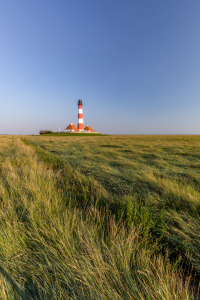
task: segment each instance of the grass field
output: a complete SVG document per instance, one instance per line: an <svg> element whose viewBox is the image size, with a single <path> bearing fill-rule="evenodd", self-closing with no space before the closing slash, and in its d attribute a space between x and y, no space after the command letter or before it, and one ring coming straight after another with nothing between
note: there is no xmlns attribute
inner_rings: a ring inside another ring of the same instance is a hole
<svg viewBox="0 0 200 300"><path fill-rule="evenodd" d="M200 184L200 136L42 136L10 137L1 136L0 141L0 207L0 284L1 292L0 299L169 299L194 299L194 293L191 288L191 279L195 273L200 274Z"/></svg>

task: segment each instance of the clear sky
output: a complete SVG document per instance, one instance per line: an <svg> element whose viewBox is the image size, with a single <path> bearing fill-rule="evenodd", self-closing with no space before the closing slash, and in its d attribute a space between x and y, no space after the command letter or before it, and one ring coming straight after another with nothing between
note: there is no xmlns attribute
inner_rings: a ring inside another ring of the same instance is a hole
<svg viewBox="0 0 200 300"><path fill-rule="evenodd" d="M70 122L77 123L77 102L80 97L83 102L84 125L89 125L95 130L102 133L119 134L200 134L200 0L194 0L85 0L36 0L32 1L18 0L0 0L0 134L37 134L41 128L58 131L59 127L63 130Z"/></svg>

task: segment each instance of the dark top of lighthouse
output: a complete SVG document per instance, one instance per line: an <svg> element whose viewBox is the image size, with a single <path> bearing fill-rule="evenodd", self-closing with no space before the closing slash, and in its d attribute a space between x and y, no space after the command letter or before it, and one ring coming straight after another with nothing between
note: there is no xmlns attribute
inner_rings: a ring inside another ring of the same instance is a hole
<svg viewBox="0 0 200 300"><path fill-rule="evenodd" d="M82 105L82 100L80 98L78 101L78 105Z"/></svg>

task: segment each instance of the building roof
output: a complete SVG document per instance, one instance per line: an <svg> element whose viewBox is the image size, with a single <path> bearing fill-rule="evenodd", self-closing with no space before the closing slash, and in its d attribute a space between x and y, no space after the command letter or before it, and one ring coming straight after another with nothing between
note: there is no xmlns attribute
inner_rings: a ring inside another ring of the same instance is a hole
<svg viewBox="0 0 200 300"><path fill-rule="evenodd" d="M87 125L84 129L85 130L91 130L89 131L94 132L93 128L92 130L91 127Z"/></svg>
<svg viewBox="0 0 200 300"><path fill-rule="evenodd" d="M71 130L78 131L78 129L72 124L74 123L72 123L68 125L65 130Z"/></svg>

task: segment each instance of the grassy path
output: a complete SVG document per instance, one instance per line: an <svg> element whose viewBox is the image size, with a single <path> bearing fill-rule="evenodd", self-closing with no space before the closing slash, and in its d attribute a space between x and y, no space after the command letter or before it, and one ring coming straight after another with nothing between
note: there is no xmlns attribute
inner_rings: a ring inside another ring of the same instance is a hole
<svg viewBox="0 0 200 300"><path fill-rule="evenodd" d="M189 293L189 279L185 279L178 270L175 264L170 263L167 255L156 254L157 245L150 242L148 235L145 239L140 226L125 226L122 221L116 222L115 217L103 210L99 210L92 202L86 207L74 205L78 198L85 197L90 193L97 195L99 187L95 185L86 189L87 179L85 182L81 194L81 183L77 184L77 177L72 178L72 169L63 174L63 168L52 169L39 158L34 149L24 144L19 137L0 137L0 277L0 299L112 299L132 299L179 300L193 299ZM99 194L104 194L103 189Z"/></svg>

